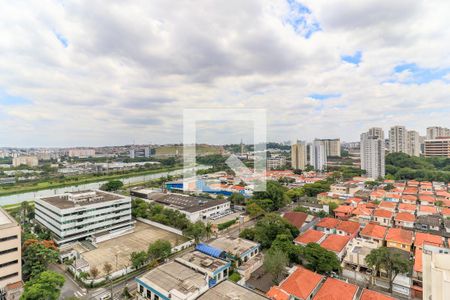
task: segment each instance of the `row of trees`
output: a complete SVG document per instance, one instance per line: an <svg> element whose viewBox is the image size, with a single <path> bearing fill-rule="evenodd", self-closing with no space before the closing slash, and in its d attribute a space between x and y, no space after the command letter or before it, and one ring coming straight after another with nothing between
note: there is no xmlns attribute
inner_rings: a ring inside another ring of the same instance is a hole
<svg viewBox="0 0 450 300"><path fill-rule="evenodd" d="M131 253L131 260L133 268L137 269L145 264L149 261L156 260L163 260L167 258L171 253L171 245L169 241L163 240L158 240L153 243L149 245L148 250L146 251L135 252Z"/></svg>

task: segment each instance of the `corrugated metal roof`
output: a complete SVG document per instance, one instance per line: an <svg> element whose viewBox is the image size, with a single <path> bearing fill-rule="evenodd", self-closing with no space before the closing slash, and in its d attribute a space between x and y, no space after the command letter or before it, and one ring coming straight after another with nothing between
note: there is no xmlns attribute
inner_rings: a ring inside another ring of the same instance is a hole
<svg viewBox="0 0 450 300"><path fill-rule="evenodd" d="M196 250L216 258L221 258L225 256L225 252L222 250L215 248L203 243L201 243L196 246Z"/></svg>

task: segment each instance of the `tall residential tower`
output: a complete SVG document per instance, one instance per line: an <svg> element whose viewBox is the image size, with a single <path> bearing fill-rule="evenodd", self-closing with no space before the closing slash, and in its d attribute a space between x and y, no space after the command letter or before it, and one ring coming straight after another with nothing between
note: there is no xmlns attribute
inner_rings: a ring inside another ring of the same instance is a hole
<svg viewBox="0 0 450 300"><path fill-rule="evenodd" d="M382 130L378 128L372 128L367 132L361 134L360 146L361 164L361 169L366 170L367 176L371 178L376 179L380 177L384 177L385 173L385 155L384 138L384 134Z"/></svg>

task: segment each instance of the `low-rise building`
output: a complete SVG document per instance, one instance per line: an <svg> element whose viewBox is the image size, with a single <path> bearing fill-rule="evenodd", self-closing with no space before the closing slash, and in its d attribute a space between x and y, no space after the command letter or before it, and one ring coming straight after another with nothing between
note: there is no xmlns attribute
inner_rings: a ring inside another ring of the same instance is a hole
<svg viewBox="0 0 450 300"><path fill-rule="evenodd" d="M329 277L322 286L319 291L313 299L314 300L328 300L332 299L347 300L355 300L358 288L357 286L337 279Z"/></svg>
<svg viewBox="0 0 450 300"><path fill-rule="evenodd" d="M360 300L395 300L395 298L389 296L373 290L364 289L361 295Z"/></svg>
<svg viewBox="0 0 450 300"><path fill-rule="evenodd" d="M388 228L377 224L372 223L368 223L360 233L360 236L364 239L377 243L379 247L383 246L385 238L387 231Z"/></svg>
<svg viewBox="0 0 450 300"><path fill-rule="evenodd" d="M404 203L400 203L398 207L398 211L401 212L405 212L409 213L414 214L417 208L415 204Z"/></svg>
<svg viewBox="0 0 450 300"><path fill-rule="evenodd" d="M355 208L351 206L345 205L339 205L334 211L335 217L341 220L348 220L352 215L352 213Z"/></svg>
<svg viewBox="0 0 450 300"><path fill-rule="evenodd" d="M386 239L387 244L385 245L388 247L397 248L404 251L410 252L413 242L413 232L409 230L407 230L400 228L389 228L388 232L385 239Z"/></svg>
<svg viewBox="0 0 450 300"><path fill-rule="evenodd" d="M396 226L401 227L409 229L413 229L414 227L414 223L416 219L415 215L407 212L398 212L394 218L395 227Z"/></svg>
<svg viewBox="0 0 450 300"><path fill-rule="evenodd" d="M373 241L360 238L354 238L348 243L347 248L346 255L343 261L344 264L351 267L355 267L355 270L362 272L369 268L365 261L366 256L374 249L379 247L378 243Z"/></svg>
<svg viewBox="0 0 450 300"><path fill-rule="evenodd" d="M267 300L268 298L257 293L255 291L227 280L222 282L211 288L197 299L200 300L226 300L230 299L249 300Z"/></svg>
<svg viewBox="0 0 450 300"><path fill-rule="evenodd" d="M393 202L386 201L382 201L377 208L387 210L393 212L395 212L397 205L397 203Z"/></svg>
<svg viewBox="0 0 450 300"><path fill-rule="evenodd" d="M319 231L322 231L328 234L332 234L336 233L336 228L340 221L336 219L327 217L322 219L315 225L315 229Z"/></svg>
<svg viewBox="0 0 450 300"><path fill-rule="evenodd" d="M393 225L392 220L394 213L391 211L383 209L375 209L374 212L373 217L373 221L376 222L381 225L386 226L391 226Z"/></svg>
<svg viewBox="0 0 450 300"><path fill-rule="evenodd" d="M320 285L324 278L324 276L320 275L300 266L297 266L294 272L293 272L284 280L278 286L274 286L268 291L266 295L271 299L275 300L296 299L310 300L317 294Z"/></svg>
<svg viewBox="0 0 450 300"><path fill-rule="evenodd" d="M427 205L420 205L418 210L417 212L417 216L432 215L438 213L437 208L435 206Z"/></svg>
<svg viewBox="0 0 450 300"><path fill-rule="evenodd" d="M140 300L157 299L168 300L172 299L183 300L192 300L196 299L202 294L208 290L210 286L207 277L203 274L178 262L170 262L155 268L143 275L135 278L137 285L137 299Z"/></svg>
<svg viewBox="0 0 450 300"><path fill-rule="evenodd" d="M305 232L294 239L294 243L300 245L305 246L309 243L315 243L319 244L325 239L326 235L323 231L313 230L315 229L310 229Z"/></svg>
<svg viewBox="0 0 450 300"><path fill-rule="evenodd" d="M408 194L408 190L407 192L406 189L401 198L401 202L404 203L416 205L418 199L416 195L417 192L415 191L409 191L410 193L414 193L412 194Z"/></svg>
<svg viewBox="0 0 450 300"><path fill-rule="evenodd" d="M414 245L416 248L422 249L425 244L430 245L432 245L438 247L443 247L444 245L444 238L441 236L428 233L416 232L415 235L414 241Z"/></svg>
<svg viewBox="0 0 450 300"><path fill-rule="evenodd" d="M126 196L98 190L84 190L86 191L70 192L53 196L40 198L35 201L35 220L41 224L52 232L56 243L60 246L88 238L94 240L99 236L109 235L111 238L118 234L133 230L134 226L134 222L131 215L131 198Z"/></svg>
<svg viewBox="0 0 450 300"><path fill-rule="evenodd" d="M415 224L415 228L418 230L430 232L439 233L441 232L441 228L442 218L440 215L422 215L417 217Z"/></svg>
<svg viewBox="0 0 450 300"><path fill-rule="evenodd" d="M360 224L356 222L350 221L343 221L339 223L336 228L336 233L339 235L348 236L352 238L356 237L358 233L360 228Z"/></svg>
<svg viewBox="0 0 450 300"><path fill-rule="evenodd" d="M335 253L340 260L342 260L345 255L346 251L346 247L349 242L352 239L348 236L343 236L335 234L329 234L320 245L324 248Z"/></svg>
<svg viewBox="0 0 450 300"><path fill-rule="evenodd" d="M5 291L6 293L6 299L17 299L20 297L22 285L22 272L21 241L21 226L2 208L0 208L0 290Z"/></svg>

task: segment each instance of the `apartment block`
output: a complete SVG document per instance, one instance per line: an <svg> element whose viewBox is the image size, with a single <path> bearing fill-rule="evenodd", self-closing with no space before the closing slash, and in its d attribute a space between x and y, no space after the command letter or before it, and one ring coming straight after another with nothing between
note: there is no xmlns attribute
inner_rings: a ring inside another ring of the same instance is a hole
<svg viewBox="0 0 450 300"><path fill-rule="evenodd" d="M450 157L450 137L438 137L438 138L426 140L425 141L424 153L425 157Z"/></svg>
<svg viewBox="0 0 450 300"><path fill-rule="evenodd" d="M12 163L13 167L17 167L21 165L25 165L29 167L34 167L38 166L38 158L35 156L20 156L16 157L13 157Z"/></svg>
<svg viewBox="0 0 450 300"><path fill-rule="evenodd" d="M84 190L86 191L73 192L37 199L35 202L35 219L53 233L55 241L59 246L86 239L90 239L94 241L99 236L109 235L112 236L134 229L134 223L131 214L131 198L129 197L98 190Z"/></svg>
<svg viewBox="0 0 450 300"><path fill-rule="evenodd" d="M95 156L95 149L89 149L77 148L75 149L70 149L67 151L67 155L70 157L76 157L80 158L93 157Z"/></svg>
<svg viewBox="0 0 450 300"><path fill-rule="evenodd" d="M361 134L360 150L361 162L361 169L366 170L366 173L369 178L377 179L379 177L384 177L385 173L385 148L383 136L384 136L383 132L378 129L380 128L372 128L366 133Z"/></svg>
<svg viewBox="0 0 450 300"><path fill-rule="evenodd" d="M341 155L341 143L339 138L335 138L337 139L315 139L322 142L325 146L326 156L329 157L340 157Z"/></svg>
<svg viewBox="0 0 450 300"><path fill-rule="evenodd" d="M307 146L305 141L297 141L295 144L291 145L291 165L293 169L299 169L303 170L306 168L307 162Z"/></svg>
<svg viewBox="0 0 450 300"><path fill-rule="evenodd" d="M389 131L389 152L392 153L398 152L407 153L407 131L405 127L406 126L400 126L396 125L398 126L391 127Z"/></svg>
<svg viewBox="0 0 450 300"><path fill-rule="evenodd" d="M9 292L10 288L17 285L21 287L22 276L21 265L21 227L6 211L0 208L0 290L5 291L7 300L12 298Z"/></svg>
<svg viewBox="0 0 450 300"><path fill-rule="evenodd" d="M449 137L450 135L450 129L448 128L441 127L437 126L432 126L434 127L428 127L427 130L426 139L430 140L431 139L435 139L439 137Z"/></svg>
<svg viewBox="0 0 450 300"><path fill-rule="evenodd" d="M321 140L316 139L310 145L310 165L314 167L315 170L324 170L327 162L327 156L325 143Z"/></svg>
<svg viewBox="0 0 450 300"><path fill-rule="evenodd" d="M411 156L420 156L421 150L421 139L419 133L416 131L407 131L406 136L406 153Z"/></svg>

